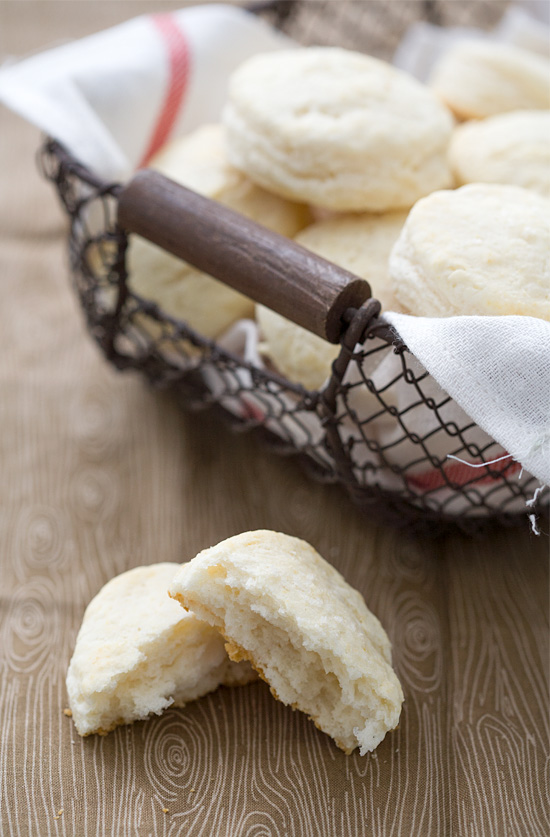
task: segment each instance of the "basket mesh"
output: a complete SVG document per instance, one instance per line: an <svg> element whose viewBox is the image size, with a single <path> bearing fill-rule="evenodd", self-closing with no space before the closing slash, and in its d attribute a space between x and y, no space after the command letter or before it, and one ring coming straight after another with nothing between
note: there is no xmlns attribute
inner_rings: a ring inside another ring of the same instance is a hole
<svg viewBox="0 0 550 837"><path fill-rule="evenodd" d="M490 522L511 524L525 520L526 504L537 488L537 480L524 472L451 401L409 352L398 337L379 317L380 304L372 300L359 311L349 310L340 350L327 386L322 391L309 391L280 377L274 370L249 365L240 354L228 351L134 292L124 264L128 237L116 226L117 184L106 184L78 163L55 141L46 141L40 158L44 174L53 182L70 219L70 261L75 285L90 331L109 360L119 369L138 369L155 387L171 389L187 409L217 408L238 432L253 431L280 453L297 456L316 479L342 484L358 505L396 525L435 535L456 526L468 533L478 532ZM441 22L493 25L507 3L403 2L314 2L277 4L280 26L305 43L338 43L389 57L407 26L420 16ZM547 488L537 498L538 509L543 511L548 500Z"/></svg>
<svg viewBox="0 0 550 837"><path fill-rule="evenodd" d="M283 0L275 5L274 16L281 29L299 42L306 45L334 45L369 53L385 60L391 60L396 49L408 28L415 22L423 20L442 26L469 26L488 30L496 25L510 4L509 0L399 0L309 0Z"/></svg>

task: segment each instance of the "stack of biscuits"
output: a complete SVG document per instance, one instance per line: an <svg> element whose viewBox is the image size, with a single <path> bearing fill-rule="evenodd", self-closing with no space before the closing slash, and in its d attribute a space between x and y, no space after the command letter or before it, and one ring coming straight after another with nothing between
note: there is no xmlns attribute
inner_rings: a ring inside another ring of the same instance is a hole
<svg viewBox="0 0 550 837"><path fill-rule="evenodd" d="M151 165L171 178L242 213L368 281L383 309L430 317L519 314L550 319L550 270L547 257L550 243L550 62L543 56L510 46L482 40L461 42L444 56L427 86L383 61L344 49L324 47L298 48L257 55L247 60L232 76L221 125L207 126L165 148ZM323 386L338 348L138 238L129 247L130 278L134 288L208 337L217 338L238 318L256 316L264 358L283 376L312 390Z"/></svg>

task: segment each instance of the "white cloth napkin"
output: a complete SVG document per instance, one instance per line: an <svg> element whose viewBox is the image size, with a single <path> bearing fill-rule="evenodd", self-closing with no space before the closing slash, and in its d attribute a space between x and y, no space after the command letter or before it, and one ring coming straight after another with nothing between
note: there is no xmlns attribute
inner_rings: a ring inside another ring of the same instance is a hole
<svg viewBox="0 0 550 837"><path fill-rule="evenodd" d="M396 329L410 350L438 383L484 431L501 444L504 449L528 471L545 484L550 484L550 323L537 318L514 316L489 317L473 316L442 318L423 318L388 312L385 317Z"/></svg>
<svg viewBox="0 0 550 837"><path fill-rule="evenodd" d="M211 5L186 8L172 13L141 16L110 29L0 68L0 101L60 141L84 163L106 179L124 180L167 139L189 132L202 123L217 121L226 98L228 75L244 60L255 53L291 46L291 41L251 14L232 6Z"/></svg>

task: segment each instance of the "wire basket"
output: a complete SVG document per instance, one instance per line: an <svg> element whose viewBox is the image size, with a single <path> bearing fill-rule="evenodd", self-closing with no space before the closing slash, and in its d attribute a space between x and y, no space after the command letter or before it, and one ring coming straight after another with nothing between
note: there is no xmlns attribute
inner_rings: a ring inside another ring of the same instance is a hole
<svg viewBox="0 0 550 837"><path fill-rule="evenodd" d="M312 317L332 329L332 340L341 346L326 387L314 392L281 377L275 370L256 366L167 313L134 291L125 261L129 228L170 249L168 228L175 209L179 228L190 222L193 230L176 254L203 269L208 258L208 272L232 285L222 242L236 234L229 211L178 186L173 194L158 174L143 171L128 187L103 181L77 161L56 141L46 140L40 158L43 174L54 183L70 221L69 246L72 275L90 332L109 361L119 370L132 369L142 372L154 387L170 389L187 410L215 409L239 432L252 431L281 454L297 456L315 479L342 485L359 508L398 527L436 535L455 527L471 535L493 524L512 524L525 521L526 505L539 483L510 459L493 462L503 456L502 448L479 429L439 387L408 350L396 332L380 316L380 304L356 289L353 277L310 254L322 288ZM491 26L502 12L505 3L394 2L290 3L269 4L269 11L278 25L301 42L334 42L388 56L408 25L420 16L448 24L453 10L461 21ZM265 247L289 277L289 293L300 293L301 267L294 244L239 219L239 234L250 246L238 270L254 276ZM165 213L154 211L156 230L151 236L152 220L146 206L156 194L165 205ZM283 315L296 307L294 300L266 300ZM244 286L249 296L265 302L253 284ZM213 223L222 246L211 248ZM448 455L483 466L473 469ZM202 240L204 253L196 253L197 239Z"/></svg>

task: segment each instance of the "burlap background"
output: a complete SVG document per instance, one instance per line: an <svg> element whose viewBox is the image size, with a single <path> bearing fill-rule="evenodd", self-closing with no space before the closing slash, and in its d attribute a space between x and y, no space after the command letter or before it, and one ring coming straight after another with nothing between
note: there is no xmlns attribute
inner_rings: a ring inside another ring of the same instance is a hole
<svg viewBox="0 0 550 837"><path fill-rule="evenodd" d="M107 367L87 336L69 286L64 247L64 221L50 188L40 181L33 162L39 133L0 109L0 391L1 429L0 536L0 804L3 835L174 835L224 837L414 835L546 835L549 829L544 767L548 752L548 540L523 532L499 532L475 542L457 535L437 544L414 541L360 518L338 490L313 484L290 462L276 459L247 438L231 435L207 417L185 416L165 397L147 390L139 379L119 375ZM262 527L284 531L308 539L360 589L391 635L406 698L401 724L370 757L345 756L303 716L273 701L265 684L220 691L185 708L100 738L80 740L63 711L65 671L85 605L110 576L142 563L186 560L202 548L236 532ZM145 11L179 7L182 3L122 2L43 2L1 2L0 55L25 53L52 42L80 36Z"/></svg>

